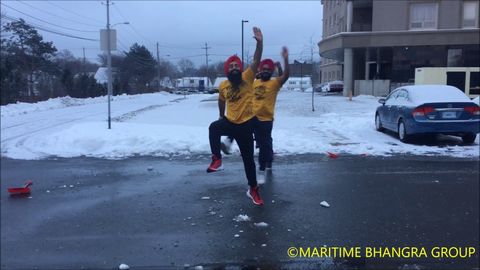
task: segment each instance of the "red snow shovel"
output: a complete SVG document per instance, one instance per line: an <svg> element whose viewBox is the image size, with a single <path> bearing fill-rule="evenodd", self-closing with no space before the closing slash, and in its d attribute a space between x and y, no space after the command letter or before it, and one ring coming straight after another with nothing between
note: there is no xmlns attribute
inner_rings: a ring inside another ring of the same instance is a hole
<svg viewBox="0 0 480 270"><path fill-rule="evenodd" d="M23 187L12 188L8 188L8 193L9 191L10 195L19 195L30 194L31 192L30 187L33 183L34 182L30 181L31 180L27 181Z"/></svg>
<svg viewBox="0 0 480 270"><path fill-rule="evenodd" d="M327 151L327 155L331 158L333 159L338 158L339 155L334 153L328 152Z"/></svg>

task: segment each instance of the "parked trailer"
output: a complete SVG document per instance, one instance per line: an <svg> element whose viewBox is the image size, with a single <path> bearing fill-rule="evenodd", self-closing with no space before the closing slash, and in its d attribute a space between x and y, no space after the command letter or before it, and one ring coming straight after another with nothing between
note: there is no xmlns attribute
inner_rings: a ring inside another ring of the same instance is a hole
<svg viewBox="0 0 480 270"><path fill-rule="evenodd" d="M463 91L472 98L474 98L480 95L480 67L424 67L420 68L415 68L415 85L428 84L435 84L450 85L458 88Z"/></svg>
<svg viewBox="0 0 480 270"><path fill-rule="evenodd" d="M199 91L204 91L207 87L207 89L211 87L211 83L207 77L184 77L176 80L176 88L181 89L191 89Z"/></svg>

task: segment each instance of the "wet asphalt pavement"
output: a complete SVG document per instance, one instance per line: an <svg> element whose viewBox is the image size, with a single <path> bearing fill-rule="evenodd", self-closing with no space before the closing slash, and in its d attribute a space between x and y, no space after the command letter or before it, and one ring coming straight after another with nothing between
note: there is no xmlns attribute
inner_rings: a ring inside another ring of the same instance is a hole
<svg viewBox="0 0 480 270"><path fill-rule="evenodd" d="M148 157L139 157L120 160L81 158L30 161L1 159L1 269L117 269L121 263L129 264L130 269L192 269L200 264L206 269L347 269L479 269L479 159L460 159L432 157L376 157L344 156L334 159L317 155L300 155L278 158L274 164L273 174L261 188L261 194L266 204L262 207L254 206L245 194L247 187L241 160L238 156L225 157L224 161L225 171L209 174L204 172L210 160L205 156L172 159ZM290 247L324 247L346 247L432 247L437 246L476 247L476 254L469 259L365 259L289 258L287 251ZM33 181L31 197L9 197L6 187L22 185L27 178ZM249 215L251 221L237 222L232 219L241 214ZM320 206L321 201L329 202L330 208ZM253 224L266 222L268 227L258 227Z"/></svg>

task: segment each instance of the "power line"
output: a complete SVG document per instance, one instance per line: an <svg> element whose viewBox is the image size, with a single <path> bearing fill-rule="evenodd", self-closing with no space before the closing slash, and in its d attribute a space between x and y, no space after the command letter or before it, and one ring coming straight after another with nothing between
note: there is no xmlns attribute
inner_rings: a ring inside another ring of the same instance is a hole
<svg viewBox="0 0 480 270"><path fill-rule="evenodd" d="M66 21L73 22L79 24L96 27L97 28L102 26L97 25L87 24L88 23L81 22L60 16L54 13L49 12L29 4L20 0L17 0L17 2L19 2L32 8L40 11L44 13L49 14L55 17L60 18Z"/></svg>
<svg viewBox="0 0 480 270"><path fill-rule="evenodd" d="M82 37L71 35L72 34L63 33L45 28L43 26L39 26L35 24L31 23L28 23L24 20L26 24L34 28L47 32L54 34L60 35L66 37L84 40L91 41L100 41L97 39L93 39ZM14 18L7 15L2 15L2 17L8 19L12 21L20 22L21 21L17 18Z"/></svg>
<svg viewBox="0 0 480 270"><path fill-rule="evenodd" d="M0 3L4 6L13 10L26 16L30 17L39 21L41 21L50 25L52 25L61 28L74 31L83 32L97 32L99 31L82 30L66 27L61 26L56 24L51 23L42 19L37 18L21 11L12 7L9 6L3 3Z"/></svg>
<svg viewBox="0 0 480 270"><path fill-rule="evenodd" d="M59 8L70 13L78 16L81 17L85 18L89 20L93 20L100 23L104 23L99 20L87 17L74 12L67 9L59 5L53 3L53 2L46 0L49 4ZM91 26L100 27L104 26L95 25L87 24L83 23L83 24Z"/></svg>
<svg viewBox="0 0 480 270"><path fill-rule="evenodd" d="M132 32L142 39L142 40L146 41L147 44L152 47L156 47L156 43L146 38L145 36L141 35L139 31L138 32L136 28L134 28L133 24L129 23L131 24L127 25L131 28ZM178 49L183 49L190 50L199 49L196 47L186 47L174 45L165 45L159 44L158 46L163 48ZM126 21L129 21L115 5L112 6L117 10L117 11L122 18Z"/></svg>
<svg viewBox="0 0 480 270"><path fill-rule="evenodd" d="M154 45L155 43L149 40L139 33L132 25L133 24L128 24L128 25L134 32L136 34L142 39L146 41L151 45L153 44ZM124 20L129 21L115 5L112 6L115 8L115 9Z"/></svg>

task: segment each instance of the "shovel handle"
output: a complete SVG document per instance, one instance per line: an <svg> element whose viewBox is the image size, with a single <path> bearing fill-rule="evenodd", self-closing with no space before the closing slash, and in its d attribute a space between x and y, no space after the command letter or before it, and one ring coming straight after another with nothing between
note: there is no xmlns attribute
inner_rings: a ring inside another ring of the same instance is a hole
<svg viewBox="0 0 480 270"><path fill-rule="evenodd" d="M30 180L29 180L25 183L24 188L26 188L32 185L34 183Z"/></svg>

